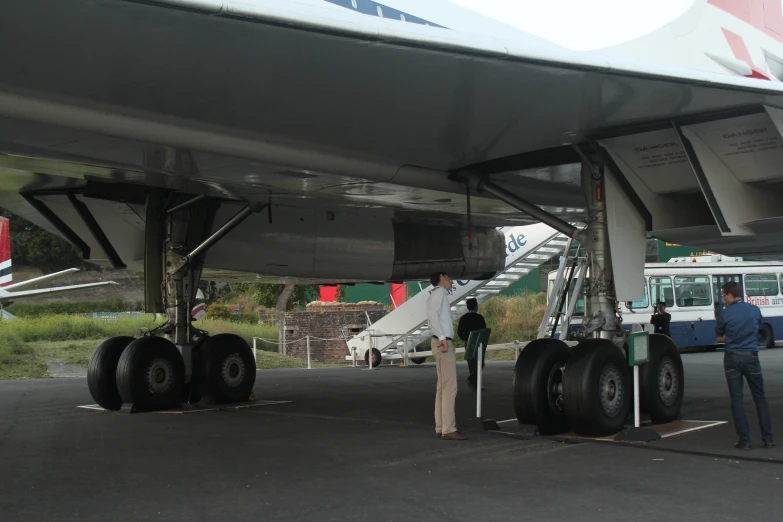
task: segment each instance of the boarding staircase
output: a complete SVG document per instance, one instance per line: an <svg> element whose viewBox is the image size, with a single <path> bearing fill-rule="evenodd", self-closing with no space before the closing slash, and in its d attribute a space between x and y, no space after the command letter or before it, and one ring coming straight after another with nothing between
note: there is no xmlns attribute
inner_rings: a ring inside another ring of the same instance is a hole
<svg viewBox="0 0 783 522"><path fill-rule="evenodd" d="M476 298L479 304L496 295L555 256L562 254L569 244L569 239L545 224L538 224L526 226L500 228L506 240L506 267L492 279L479 281L456 281L448 295L453 315L455 319L467 312L466 301L470 298ZM347 340L350 356L362 360L369 349L374 348L378 349L383 357L405 353L406 345L409 353L414 351L415 347L431 335L427 322L426 305L429 285L420 292L366 329Z"/></svg>

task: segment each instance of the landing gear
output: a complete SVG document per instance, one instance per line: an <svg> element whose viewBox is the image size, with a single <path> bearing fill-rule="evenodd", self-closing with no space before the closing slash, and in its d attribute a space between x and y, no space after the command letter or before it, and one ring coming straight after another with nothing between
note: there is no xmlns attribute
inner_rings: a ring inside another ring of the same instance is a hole
<svg viewBox="0 0 783 522"><path fill-rule="evenodd" d="M665 336L657 334L651 334L649 341L649 361L640 368L640 403L642 411L649 413L652 423L657 424L666 423L676 420L679 416L684 390L684 375L682 361L678 349L671 339Z"/></svg>
<svg viewBox="0 0 783 522"><path fill-rule="evenodd" d="M252 351L246 341L237 335L229 334L218 334L203 341L200 346L203 373L201 381L203 387L202 396L211 396L215 403L243 402L248 400L255 384L256 376L256 366Z"/></svg>
<svg viewBox="0 0 783 522"><path fill-rule="evenodd" d="M381 364L382 360L382 356L380 351L376 348L372 348L372 366L373 368L377 367ZM370 349L365 352L364 358L365 364L369 365Z"/></svg>
<svg viewBox="0 0 783 522"><path fill-rule="evenodd" d="M89 363L87 373L87 381L89 390L96 403L107 410L116 411L121 409L123 402L117 387L116 374L118 364L124 349L135 339L127 336L109 338L99 345L93 354Z"/></svg>
<svg viewBox="0 0 783 522"><path fill-rule="evenodd" d="M536 425L541 435L553 435L568 431L568 420L563 409L563 372L569 357L570 350L564 342L553 339L537 339L528 344L517 359L514 371L514 408L518 421L522 424Z"/></svg>
<svg viewBox="0 0 783 522"><path fill-rule="evenodd" d="M587 339L574 348L570 357L564 374L563 385L565 412L571 427L579 434L594 436L600 436L614 434L622 429L631 407L631 382L629 375L627 359L621 350L611 341L603 339Z"/></svg>
<svg viewBox="0 0 783 522"><path fill-rule="evenodd" d="M132 404L139 408L150 409L176 406L181 402L185 385L185 365L182 357L176 346L165 338L149 336L136 339L125 348L117 366L117 388L124 403Z"/></svg>
<svg viewBox="0 0 783 522"><path fill-rule="evenodd" d="M144 272L146 312L166 313L166 322L137 340L125 337L109 339L98 347L92 358L88 372L88 385L93 398L107 410L120 410L124 404L132 405L131 412L174 407L185 401L215 403L246 401L251 396L256 377L255 359L249 345L237 335L223 334L212 337L192 326L191 311L203 267L205 252L250 215L263 209L267 205L247 205L213 233L213 224L220 202L203 196L195 197L151 189L147 199Z"/></svg>

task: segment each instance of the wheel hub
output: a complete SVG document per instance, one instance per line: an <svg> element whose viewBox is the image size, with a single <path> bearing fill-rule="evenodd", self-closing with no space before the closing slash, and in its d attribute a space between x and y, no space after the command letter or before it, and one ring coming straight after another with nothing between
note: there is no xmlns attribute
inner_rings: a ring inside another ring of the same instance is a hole
<svg viewBox="0 0 783 522"><path fill-rule="evenodd" d="M548 400L551 411L559 414L563 413L563 372L564 368L559 365L551 367L547 381Z"/></svg>
<svg viewBox="0 0 783 522"><path fill-rule="evenodd" d="M222 379L229 387L237 387L244 381L245 371L245 364L241 356L234 352L224 359L222 367Z"/></svg>
<svg viewBox="0 0 783 522"><path fill-rule="evenodd" d="M147 368L146 375L146 380L149 391L154 395L164 394L170 389L174 382L174 370L171 364L168 360L161 358L155 358Z"/></svg>
<svg viewBox="0 0 783 522"><path fill-rule="evenodd" d="M658 373L658 388L659 396L663 404L667 406L672 406L677 399L679 387L679 381L676 367L673 360L669 357L665 357L661 362Z"/></svg>
<svg viewBox="0 0 783 522"><path fill-rule="evenodd" d="M599 394L601 407L605 414L610 417L615 417L621 409L624 399L623 383L621 377L620 371L613 365L607 365L601 373L599 380Z"/></svg>

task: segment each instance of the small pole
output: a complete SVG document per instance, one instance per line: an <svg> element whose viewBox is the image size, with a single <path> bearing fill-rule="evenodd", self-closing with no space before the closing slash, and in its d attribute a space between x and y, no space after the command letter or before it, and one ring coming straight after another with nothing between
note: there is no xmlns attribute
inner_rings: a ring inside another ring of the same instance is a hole
<svg viewBox="0 0 783 522"><path fill-rule="evenodd" d="M477 370L478 374L477 379L477 409L476 418L481 420L482 416L481 408L482 404L482 376L483 354L483 345L479 344L478 347L478 351Z"/></svg>
<svg viewBox="0 0 783 522"><path fill-rule="evenodd" d="M257 338L255 337L253 337L253 350L254 360L258 361L257 360Z"/></svg>
<svg viewBox="0 0 783 522"><path fill-rule="evenodd" d="M376 343L375 332L374 330L370 330L370 347L368 351L368 370L374 370L373 363L373 359L375 344Z"/></svg>
<svg viewBox="0 0 783 522"><path fill-rule="evenodd" d="M309 334L306 338L307 358L308 369L312 369L311 364L311 358L310 341L310 337Z"/></svg>
<svg viewBox="0 0 783 522"><path fill-rule="evenodd" d="M354 369L357 365L356 354L356 347L351 347L352 357L352 367L354 367Z"/></svg>
<svg viewBox="0 0 783 522"><path fill-rule="evenodd" d="M408 368L409 364L409 338L408 334L405 334L404 341L404 347L403 366Z"/></svg>
<svg viewBox="0 0 783 522"><path fill-rule="evenodd" d="M639 385L639 365L634 365L634 426L638 429L640 426L640 408Z"/></svg>

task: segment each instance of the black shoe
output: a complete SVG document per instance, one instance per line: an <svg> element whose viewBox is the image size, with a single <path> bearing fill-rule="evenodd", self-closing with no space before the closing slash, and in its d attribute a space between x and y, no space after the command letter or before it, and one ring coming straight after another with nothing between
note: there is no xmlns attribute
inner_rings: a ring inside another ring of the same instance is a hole
<svg viewBox="0 0 783 522"><path fill-rule="evenodd" d="M764 445L763 447L767 449L774 449L776 446L774 442L769 442L771 443L764 443Z"/></svg>
<svg viewBox="0 0 783 522"><path fill-rule="evenodd" d="M474 392L477 392L477 384L471 381L467 381L468 383L469 388Z"/></svg>
<svg viewBox="0 0 783 522"><path fill-rule="evenodd" d="M735 449L745 450L749 450L751 449L751 445L747 443L744 443L740 441L737 441L734 445Z"/></svg>

